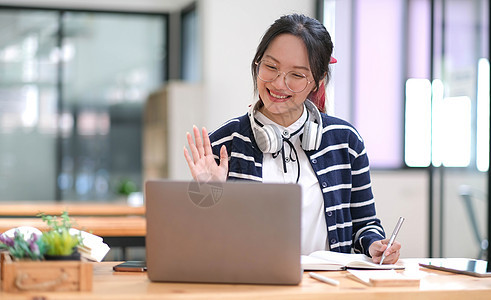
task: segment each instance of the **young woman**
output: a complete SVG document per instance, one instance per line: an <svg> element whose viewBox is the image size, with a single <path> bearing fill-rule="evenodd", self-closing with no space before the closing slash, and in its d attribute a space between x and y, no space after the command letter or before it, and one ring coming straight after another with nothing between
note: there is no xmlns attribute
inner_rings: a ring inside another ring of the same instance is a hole
<svg viewBox="0 0 491 300"><path fill-rule="evenodd" d="M329 81L329 68L333 46L329 33L321 23L303 15L293 14L282 17L274 22L262 38L252 63L252 71L255 90L258 99L247 114L230 120L209 135L204 127L201 135L197 127L193 128L194 140L188 132L187 137L191 153L184 147L184 154L193 177L199 181L249 180L267 182L299 183L302 187L302 255L319 250L327 250L348 253L352 250L372 257L373 262L378 263L385 251L386 257L383 263L395 263L399 257L400 243L396 242L388 249L384 231L376 215L370 180L368 159L362 139L358 133L349 123L324 113L324 84Z"/></svg>

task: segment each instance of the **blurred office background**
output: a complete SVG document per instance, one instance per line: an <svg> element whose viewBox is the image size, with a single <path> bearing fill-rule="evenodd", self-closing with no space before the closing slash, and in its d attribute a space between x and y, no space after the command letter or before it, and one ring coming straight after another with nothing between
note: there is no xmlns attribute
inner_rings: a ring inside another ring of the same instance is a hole
<svg viewBox="0 0 491 300"><path fill-rule="evenodd" d="M364 138L371 162L372 179L378 213L389 235L400 214L407 219L400 235L404 257L484 257L488 230L488 185L490 112L489 101L489 0L178 0L107 0L103 1L53 0L0 0L0 201L38 200L69 201L115 201L133 192L141 192L145 178L162 177L185 180L190 178L182 152L186 133L195 124L213 129L228 119L246 112L253 98L250 64L260 38L270 24L281 15L294 12L307 14L323 21L333 38L337 62L332 69L332 80L328 88L328 112L352 122Z"/></svg>

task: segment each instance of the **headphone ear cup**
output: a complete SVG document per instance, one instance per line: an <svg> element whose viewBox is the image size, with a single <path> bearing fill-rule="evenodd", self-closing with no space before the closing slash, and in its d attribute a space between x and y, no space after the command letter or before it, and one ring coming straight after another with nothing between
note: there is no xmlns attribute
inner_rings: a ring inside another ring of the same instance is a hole
<svg viewBox="0 0 491 300"><path fill-rule="evenodd" d="M272 125L266 125L256 129L255 133L255 139L258 146L260 150L264 153L275 153L281 149L283 140L282 141L282 136L280 130L276 126Z"/></svg>
<svg viewBox="0 0 491 300"><path fill-rule="evenodd" d="M320 112L316 107L311 101L307 99L304 103L307 109L312 115L314 121L308 121L304 126L304 136L302 142L302 148L305 150L318 150L320 146L322 139L322 128L323 130L322 121L322 116Z"/></svg>
<svg viewBox="0 0 491 300"><path fill-rule="evenodd" d="M305 123L304 128L302 143L302 148L308 151L317 149L316 148L316 143L318 126L319 125L314 122L309 121Z"/></svg>

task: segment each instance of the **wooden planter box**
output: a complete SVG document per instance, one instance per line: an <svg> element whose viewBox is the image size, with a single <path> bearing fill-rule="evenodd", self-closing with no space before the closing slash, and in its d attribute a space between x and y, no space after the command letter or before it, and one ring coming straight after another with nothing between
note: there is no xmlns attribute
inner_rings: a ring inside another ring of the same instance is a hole
<svg viewBox="0 0 491 300"><path fill-rule="evenodd" d="M15 261L6 253L1 253L1 284L3 292L41 291L92 291L92 263L80 261Z"/></svg>

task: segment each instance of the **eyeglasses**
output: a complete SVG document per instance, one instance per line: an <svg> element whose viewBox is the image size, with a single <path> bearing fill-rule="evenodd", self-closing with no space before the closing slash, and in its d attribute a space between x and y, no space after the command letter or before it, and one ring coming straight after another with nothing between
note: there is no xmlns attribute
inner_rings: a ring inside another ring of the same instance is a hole
<svg viewBox="0 0 491 300"><path fill-rule="evenodd" d="M284 78L285 84L289 90L295 93L300 93L312 82L307 79L306 75L295 71L291 71L287 73L279 71L278 67L274 63L267 61L256 62L257 68L256 66L257 75L262 81L267 82L271 82L277 79L281 74L285 74Z"/></svg>

